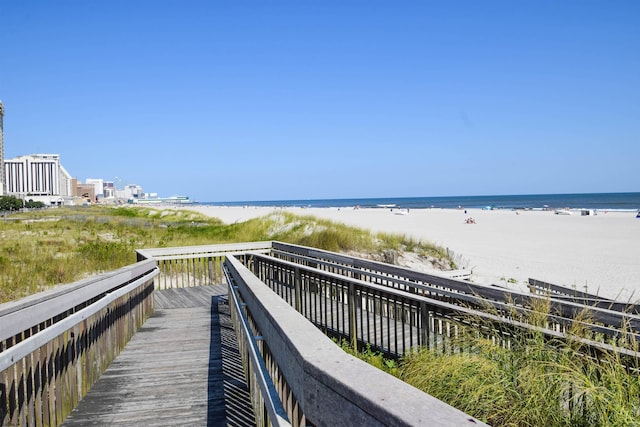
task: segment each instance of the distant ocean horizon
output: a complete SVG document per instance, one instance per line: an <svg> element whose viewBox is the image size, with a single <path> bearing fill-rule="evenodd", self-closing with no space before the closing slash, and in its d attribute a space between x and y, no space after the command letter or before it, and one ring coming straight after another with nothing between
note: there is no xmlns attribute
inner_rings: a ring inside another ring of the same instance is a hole
<svg viewBox="0 0 640 427"><path fill-rule="evenodd" d="M390 207L406 209L435 208L467 208L471 209L480 208L503 209L560 209L564 208L627 211L640 211L640 192L633 193L599 193L553 194L464 196L405 197L371 198L326 199L250 201L214 202L201 202L200 205L229 206L259 206L282 207L339 208L355 207L368 208L386 208Z"/></svg>

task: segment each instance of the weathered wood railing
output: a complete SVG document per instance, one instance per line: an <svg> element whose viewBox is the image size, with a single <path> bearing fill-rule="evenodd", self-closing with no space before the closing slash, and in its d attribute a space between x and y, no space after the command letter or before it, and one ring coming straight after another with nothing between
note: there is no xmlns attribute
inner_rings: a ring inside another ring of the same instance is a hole
<svg viewBox="0 0 640 427"><path fill-rule="evenodd" d="M153 308L153 278L159 272L154 261L148 260L108 273L63 286L16 301L0 305L0 425L52 425L59 425L75 406L152 312Z"/></svg>
<svg viewBox="0 0 640 427"><path fill-rule="evenodd" d="M481 424L479 421L346 354L313 325L307 322L238 261L235 257L256 256L272 252L272 241L251 244L217 245L187 248L163 248L138 251L140 259L152 257L157 261L161 272L156 281L156 287L172 287L195 286L206 281L207 272L222 269L228 274L230 307L242 307L242 312L232 310L242 355L248 375L256 417L261 425L336 425L380 425L384 424L415 425L435 422L454 425ZM269 318L284 310L288 313L283 318L264 323L265 316ZM251 334L243 333L241 318L246 318L251 326ZM253 341L260 350L259 360L251 356ZM247 283L251 284L252 292L258 292L258 298L247 293ZM237 295L243 300L236 305L233 295ZM274 401L273 388L277 391L279 402ZM286 421L282 416L282 409L286 414ZM225 261L223 267L215 264ZM271 352L277 348L277 357ZM341 371L335 372L335 367L341 367ZM359 391L353 394L353 386Z"/></svg>
<svg viewBox="0 0 640 427"><path fill-rule="evenodd" d="M636 314L640 314L640 306L630 302L620 302L592 294L538 280L529 277L527 286L531 292L537 294L545 296L551 296L561 300L570 301L585 305L613 310L613 311Z"/></svg>
<svg viewBox="0 0 640 427"><path fill-rule="evenodd" d="M478 309L468 305L469 295L458 301L443 300L405 289L384 286L309 266L261 254L246 254L238 257L252 272L283 299L328 335L347 340L353 345L368 346L391 357L400 357L411 349L420 346L447 353L463 351L465 347L463 329L478 332L506 347L510 346L513 333L517 331L528 331L540 333L550 338L566 339L566 332L557 327L538 327L513 317L509 312L492 309ZM602 333L610 334L609 338L626 336L618 330L598 324L584 322L592 331L592 337L578 338L585 346L596 352L615 351L626 357L639 358L637 352L611 346L601 337ZM558 326L558 316L549 316L551 325ZM412 284L418 290L426 285ZM568 324L572 319L559 318Z"/></svg>
<svg viewBox="0 0 640 427"><path fill-rule="evenodd" d="M286 302L327 335L344 339L361 346L367 345L390 356L400 356L416 346L424 346L444 352L464 351L465 344L460 340L463 329L477 331L505 346L510 346L513 332L527 330L557 339L566 339L566 331L577 313L586 309L591 319L582 321L593 336L578 339L588 348L598 351L617 351L625 357L637 359L638 354L631 350L609 345L609 340L625 337L636 340L640 318L630 313L544 296L514 292L499 288L482 286L454 279L421 273L395 266L320 250L277 242L262 242L258 250L244 251L239 248L227 249L227 266L236 258L255 275L262 286L267 285ZM265 332L259 327L254 332L262 338L258 341L282 399L286 402L299 402L287 380L279 376L282 372L281 361L268 355L271 343L264 339ZM545 327L532 326L526 322L527 314L533 312L536 302L550 302L551 309ZM302 403L285 404L293 424L302 424L307 416ZM201 247L194 258L224 260L224 255L214 253L217 247L212 246L208 255L206 247ZM198 268L175 268L181 262L174 259L167 275L176 277L176 271L198 271ZM176 282L178 286L199 281L181 279ZM169 252L157 251L156 255L172 258ZM249 310L246 315L250 318L254 315ZM189 259L186 254L180 258Z"/></svg>
<svg viewBox="0 0 640 427"><path fill-rule="evenodd" d="M144 249L137 250L138 261L152 258L156 261L160 274L154 279L155 289L178 288L196 286L214 283L224 283L226 279L222 271L222 264L227 256L248 253L271 253L272 242L252 242L233 244L224 244L166 248Z"/></svg>
<svg viewBox="0 0 640 427"><path fill-rule="evenodd" d="M627 305L613 304L591 304L591 299L582 304L580 300L557 297L558 293L541 295L479 285L466 281L424 273L401 267L313 248L277 242L257 242L236 244L138 250L139 259L155 257L161 272L156 281L156 288L194 286L203 283L224 281L220 266L226 255L253 253L268 254L276 258L357 279L372 284L392 288L461 306L470 307L483 311L492 310L501 315L510 317L517 312L522 319L528 317L538 307L549 303L549 313L546 325L548 329L563 333L575 322L576 315L581 312L592 321L583 325L596 336L617 338L622 334L629 340L640 339L640 317L635 312L626 310Z"/></svg>
<svg viewBox="0 0 640 427"><path fill-rule="evenodd" d="M290 422L293 426L312 425L403 425L407 426L428 425L483 425L481 422L342 351L325 335L306 321L304 317L269 289L262 282L234 257L229 257L224 264L229 273L230 286L237 290L242 299L243 315L249 317L254 335L258 336L262 357L285 408Z"/></svg>
<svg viewBox="0 0 640 427"><path fill-rule="evenodd" d="M606 301L592 305L580 303L595 300L592 296L532 295L488 287L316 249L275 242L258 242L237 244L138 250L138 263L116 271L67 285L16 302L0 305L0 420L2 425L59 425L153 310L152 290L227 282L231 286L230 301L245 358L257 404L257 411L267 424L277 425L374 424L388 423L410 425L438 422L456 424L471 422L468 416L349 356L337 348L326 335L346 339L355 345L368 345L391 356L400 356L418 345L444 352L465 351L459 339L464 329L474 329L508 347L514 330L533 330L561 340L577 312L588 310L590 318L582 322L594 335L580 339L586 347L601 351L617 351L625 357L638 359L638 354L622 347L613 348L607 341L621 338L636 339L640 330L640 317ZM532 310L533 301L550 301L552 310L543 329L521 321Z"/></svg>
<svg viewBox="0 0 640 427"><path fill-rule="evenodd" d="M587 329L592 331L593 337L600 336L617 339L621 335L632 341L640 339L640 318L631 305L605 301L590 294L590 299L559 297L561 290L567 293L568 289L553 285L555 293L528 293L474 284L469 282L415 271L401 267L317 249L278 242L274 242L271 256L299 264L357 279L369 283L393 288L460 306L471 307L484 311L491 310L506 316L518 312L523 319L530 315L535 308L549 304L549 312L546 328L565 333L580 312L591 323L582 322Z"/></svg>

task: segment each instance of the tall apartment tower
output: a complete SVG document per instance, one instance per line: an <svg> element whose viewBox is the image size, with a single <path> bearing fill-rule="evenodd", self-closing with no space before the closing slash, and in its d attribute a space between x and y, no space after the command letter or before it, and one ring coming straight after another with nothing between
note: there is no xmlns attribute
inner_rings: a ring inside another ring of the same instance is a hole
<svg viewBox="0 0 640 427"><path fill-rule="evenodd" d="M3 132L3 126L4 106L0 100L0 195L4 195L6 190L5 179L4 153Z"/></svg>

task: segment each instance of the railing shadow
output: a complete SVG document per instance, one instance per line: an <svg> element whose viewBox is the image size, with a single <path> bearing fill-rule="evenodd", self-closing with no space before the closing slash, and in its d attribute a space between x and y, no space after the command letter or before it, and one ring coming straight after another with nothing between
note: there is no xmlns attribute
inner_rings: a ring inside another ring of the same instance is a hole
<svg viewBox="0 0 640 427"><path fill-rule="evenodd" d="M242 427L255 425L255 419L243 370L235 334L231 321L228 303L226 296L212 296L211 301L211 330L208 377L208 403L207 426L233 426Z"/></svg>

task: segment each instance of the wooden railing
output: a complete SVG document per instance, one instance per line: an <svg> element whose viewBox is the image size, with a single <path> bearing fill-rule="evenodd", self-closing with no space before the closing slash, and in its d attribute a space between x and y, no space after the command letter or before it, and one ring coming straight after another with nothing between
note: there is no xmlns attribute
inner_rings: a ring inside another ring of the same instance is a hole
<svg viewBox="0 0 640 427"><path fill-rule="evenodd" d="M422 425L485 425L479 421L384 372L344 352L328 337L312 325L286 302L268 288L235 257L228 257L225 263L230 283L242 300L243 314L252 326L252 335L258 337L261 357L286 411L289 422L294 426L315 425L363 425L372 426L395 425L413 426Z"/></svg>
<svg viewBox="0 0 640 427"><path fill-rule="evenodd" d="M585 292L576 289L572 289L542 281L531 278L529 278L527 286L532 293L547 296L551 296L557 299L574 302L579 304L608 309L618 312L640 314L640 306L630 302L620 302Z"/></svg>
<svg viewBox="0 0 640 427"><path fill-rule="evenodd" d="M0 305L0 425L38 426L42 425L57 426L68 415L152 312L153 308L153 278L158 272L154 260L140 262L118 270L46 291L21 300Z"/></svg>
<svg viewBox="0 0 640 427"><path fill-rule="evenodd" d="M180 247L145 249L137 250L137 260L154 259L160 272L154 282L155 289L178 288L197 286L215 283L225 283L226 278L222 270L222 264L227 256L248 253L271 253L272 242L253 242L233 244L226 244Z"/></svg>
<svg viewBox="0 0 640 427"><path fill-rule="evenodd" d="M564 295L561 288L545 295L526 294L418 272L396 266L311 248L275 242L257 242L236 244L138 250L138 264L0 306L0 420L2 425L59 425L153 310L152 290L228 282L232 312L261 425L332 425L336 423L417 425L437 420L454 424L479 423L468 416L343 353L329 338L345 339L357 346L367 346L396 358L421 345L442 352L464 351L463 331L472 329L507 347L516 331L529 330L562 340L578 312L590 313L582 323L593 334L580 339L586 348L601 351L616 351L626 358L638 359L638 354L624 346L612 347L608 341L636 340L640 331L640 318L635 311L589 295ZM550 302L551 311L543 328L527 324L526 317L540 301ZM535 292L545 292L538 282Z"/></svg>
<svg viewBox="0 0 640 427"><path fill-rule="evenodd" d="M638 354L629 349L607 344L612 340L622 343L624 338L636 340L640 318L634 314L608 307L594 306L552 296L520 293L496 287L488 287L440 276L421 273L397 266L311 248L277 242L262 242L262 246L251 251L243 251L238 247L227 249L226 269L238 259L262 285L266 285L326 335L339 339L344 339L360 347L368 346L391 357L399 357L416 347L423 346L442 352L464 351L463 330L479 332L506 347L510 346L513 334L518 331L531 331L555 339L565 339L569 328L577 313L588 310L589 314L582 322L591 335L578 339L594 352L616 351L626 358L638 359ZM288 416L294 425L301 425L310 420L288 379L283 377L283 360L270 355L269 348L275 344L265 339L265 327L272 331L273 325L258 327L253 323L261 353L282 399L286 404ZM548 302L551 310L543 327L529 325L526 320L540 302ZM224 259L215 246L198 248L197 255L200 259ZM181 262L194 263L174 260L167 272L203 270L187 267L175 268ZM175 284L199 282L180 278ZM161 256L171 258L170 252L157 252ZM249 309L245 314L250 320L255 314Z"/></svg>
<svg viewBox="0 0 640 427"><path fill-rule="evenodd" d="M273 253L274 242L262 242L253 244L217 245L186 248L164 248L138 251L139 258L154 257L161 271L155 282L157 287L172 287L195 286L206 281L207 271L226 271L226 281L230 287L229 301L250 388L258 425L365 425L422 425L436 421L453 425L483 425L479 421L345 353L330 339L276 295L238 260ZM249 328L244 328L242 319L246 319ZM276 318L278 313L285 317Z"/></svg>
<svg viewBox="0 0 640 427"><path fill-rule="evenodd" d="M424 284L403 282L398 286L398 278L383 280L394 282L394 286L381 285L314 267L261 254L246 254L238 257L258 278L307 319L329 336L347 340L354 346L369 347L390 357L398 358L415 347L425 347L444 353L463 351L466 346L463 330L480 333L506 347L510 347L512 336L518 331L528 331L542 334L550 339L566 339L567 333L561 328L570 323L572 319L549 314L546 327L534 326L519 318L514 318L507 302L493 302L490 307L485 299L460 293L456 300L450 291L434 290ZM640 358L636 351L610 345L607 338L637 337L636 333L621 331L613 327L591 322L583 321L592 335L576 339L595 352L614 351L625 357ZM612 317L637 320L636 316L624 313L611 313L607 310L586 307L595 313ZM434 297L434 292L441 296L443 292L447 298ZM521 311L530 309L518 307Z"/></svg>
<svg viewBox="0 0 640 427"><path fill-rule="evenodd" d="M470 282L419 272L401 267L317 249L282 243L274 242L272 256L279 259L360 280L364 282L391 288L464 307L473 308L484 312L491 311L506 318L513 318L513 313L517 313L523 318L530 317L535 308L549 304L546 328L551 330L564 333L574 324L579 313L591 322L581 321L586 329L592 332L592 338L602 337L618 339L622 336L629 340L638 340L640 332L640 319L633 305L617 303L587 294L590 298L567 297L570 290L556 285L545 284L546 288L553 287L553 292L546 292L540 287L532 288L532 293L474 284Z"/></svg>

